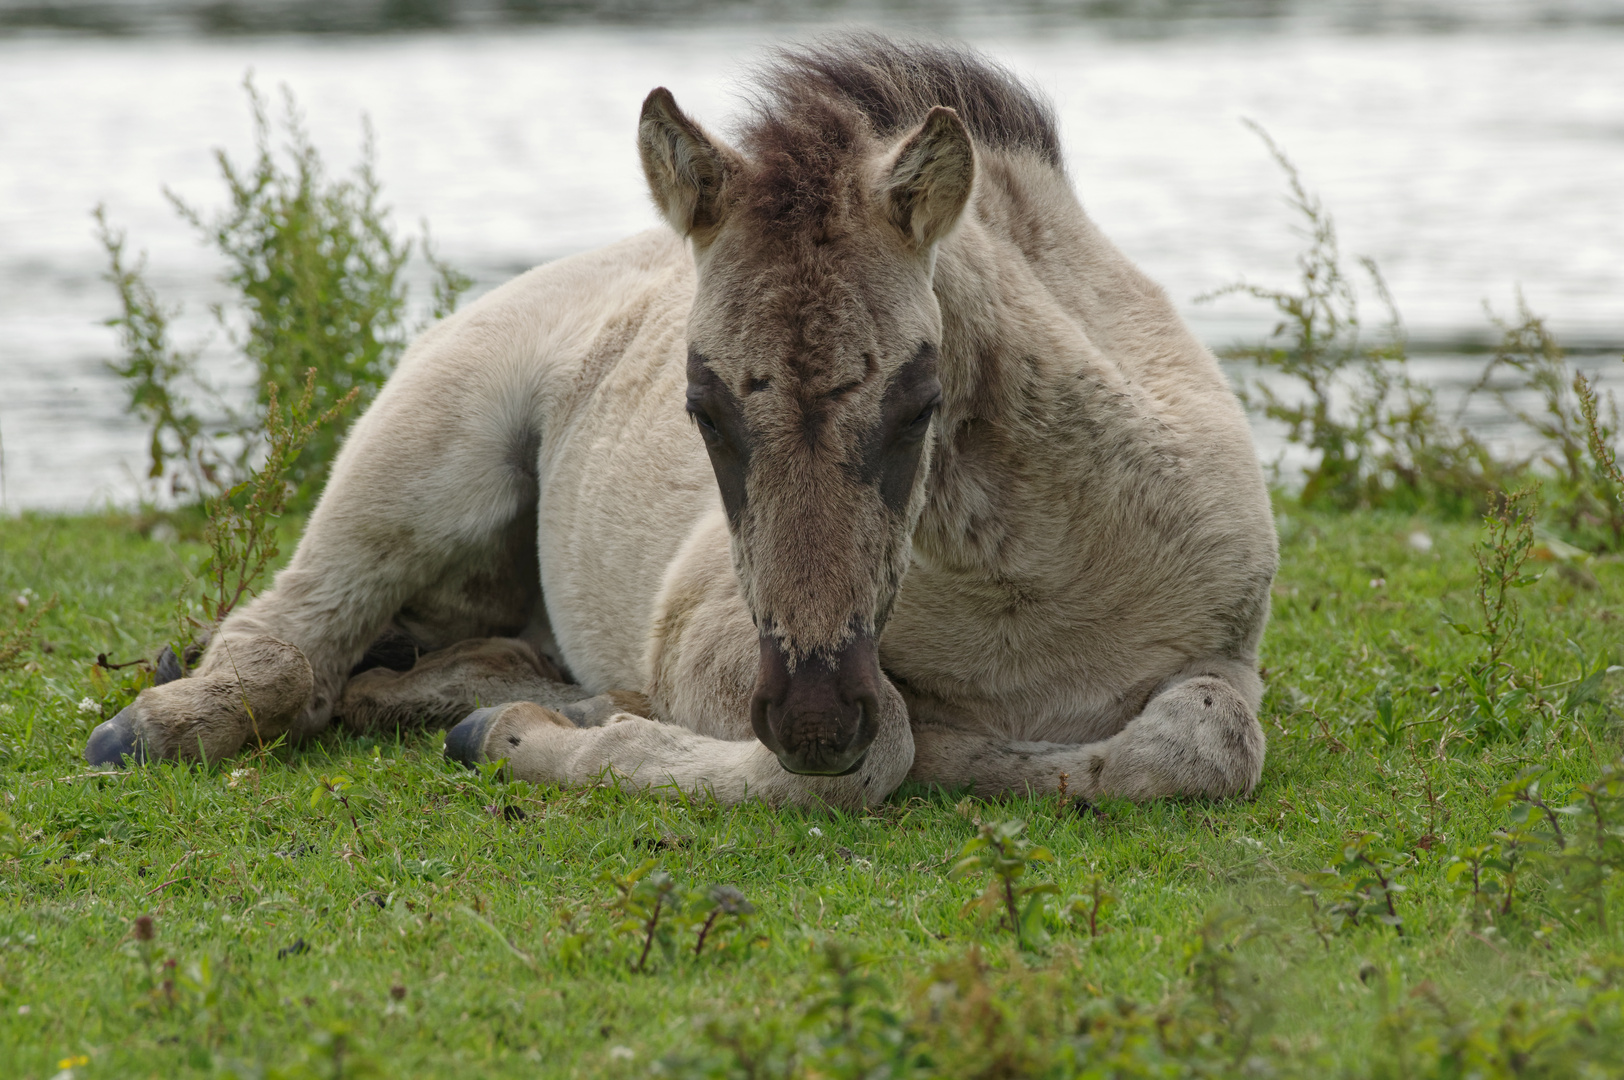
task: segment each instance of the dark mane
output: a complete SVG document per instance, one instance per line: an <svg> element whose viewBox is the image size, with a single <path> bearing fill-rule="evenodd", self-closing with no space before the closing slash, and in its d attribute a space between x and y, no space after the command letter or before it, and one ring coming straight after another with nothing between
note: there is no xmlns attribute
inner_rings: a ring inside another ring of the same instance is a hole
<svg viewBox="0 0 1624 1080"><path fill-rule="evenodd" d="M853 153L870 137L888 138L900 135L921 121L937 105L953 107L982 147L1034 153L1058 170L1063 167L1056 124L1050 105L1006 70L971 50L934 44L900 43L875 33L857 33L782 51L757 73L753 112L739 133L743 149L756 165L748 201L753 211L782 224L821 222L849 193L847 189L856 179L847 167Z"/></svg>

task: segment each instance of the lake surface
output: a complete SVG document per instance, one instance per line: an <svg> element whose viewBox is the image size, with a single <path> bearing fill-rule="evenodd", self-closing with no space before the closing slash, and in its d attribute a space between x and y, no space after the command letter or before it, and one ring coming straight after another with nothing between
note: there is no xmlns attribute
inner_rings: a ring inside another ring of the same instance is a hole
<svg viewBox="0 0 1624 1080"><path fill-rule="evenodd" d="M373 37L0 37L0 419L5 507L78 508L139 497L146 450L142 428L122 412L122 387L104 368L117 343L103 324L115 304L89 214L99 203L149 257L150 281L185 312L174 326L182 343L205 340L221 267L164 201L165 185L196 205L215 207L223 197L212 149L246 158L251 136L241 81L250 69L261 89L291 88L334 172L356 161L363 113L376 129L378 171L403 231L429 221L439 252L487 288L532 265L654 225L632 143L639 103L653 85L669 85L687 110L723 132L749 64L802 27L715 23L699 27L538 27ZM1168 289L1202 337L1215 345L1265 333L1273 320L1254 302L1195 303L1195 296L1235 279L1289 285L1298 244L1279 171L1241 118L1258 120L1286 149L1337 219L1344 251L1378 260L1415 339L1441 353L1489 335L1483 302L1509 315L1518 286L1568 343L1608 348L1624 344L1624 30L1603 25L1439 33L1407 28L1362 35L1324 24L1291 24L1274 32L1121 37L1082 22L1019 23L954 23L955 30L1049 93L1059 111L1069 168L1086 207L1116 243ZM1423 371L1453 402L1482 361L1432 356ZM1517 437L1493 409L1474 408L1471 421L1506 442ZM231 380L217 331L205 351L220 378ZM1617 353L1584 358L1624 385ZM1279 451L1276 433L1261 433L1265 458Z"/></svg>

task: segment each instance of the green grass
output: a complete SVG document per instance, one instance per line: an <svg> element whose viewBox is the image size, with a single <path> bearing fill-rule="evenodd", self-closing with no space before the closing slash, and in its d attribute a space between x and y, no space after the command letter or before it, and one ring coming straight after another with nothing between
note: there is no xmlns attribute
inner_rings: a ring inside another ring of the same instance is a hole
<svg viewBox="0 0 1624 1080"><path fill-rule="evenodd" d="M1287 507L1280 514L1283 562L1266 646L1268 766L1251 800L1060 807L1054 799L984 803L959 793L907 788L869 816L733 807L504 783L445 763L438 731L378 742L332 733L311 744L246 755L211 769L159 766L112 774L88 772L79 755L90 728L126 700L129 671L95 684L90 663L148 655L169 633L176 589L203 552L194 542L157 542L126 516L0 519L0 632L10 625L16 593L61 597L38 630L49 650L0 678L0 833L0 1076L45 1080L68 1065L74 1077L225 1076L900 1075L903 1061L919 1075L1290 1076L1616 1075L1624 1046L1618 991L1621 911L1605 928L1574 904L1548 859L1520 885L1510 915L1479 915L1445 876L1453 854L1514 823L1495 794L1529 764L1549 766L1543 790L1558 800L1617 756L1624 680L1612 674L1593 700L1560 707L1584 656L1593 664L1624 640L1624 563L1538 564L1545 577L1520 593L1527 626L1509 660L1556 704L1518 740L1474 741L1461 679L1482 646L1442 621L1474 621L1476 526L1378 514L1322 516ZM633 972L643 938L622 932L604 870L623 875L650 858L686 886L736 885L757 909L746 927L695 958L689 929ZM1022 879L1058 886L1044 941L1028 949L973 904L984 882L948 875L978 824L1012 818L1055 856ZM1403 932L1369 917L1339 929L1295 895L1293 876L1342 863L1344 844L1368 831L1408 866L1393 897ZM1118 896L1095 937L1062 910L1095 874ZM321 786L345 775L360 832ZM1381 695L1393 702L1394 742L1377 730ZM135 919L151 914L155 939L137 941Z"/></svg>

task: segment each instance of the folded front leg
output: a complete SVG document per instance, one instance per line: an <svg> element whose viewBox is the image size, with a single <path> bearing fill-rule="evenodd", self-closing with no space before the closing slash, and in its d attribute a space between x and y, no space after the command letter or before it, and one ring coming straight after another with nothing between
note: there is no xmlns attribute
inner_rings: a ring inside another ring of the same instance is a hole
<svg viewBox="0 0 1624 1080"><path fill-rule="evenodd" d="M514 779L579 786L610 781L659 793L707 796L727 805L754 799L773 805L826 806L853 810L881 803L907 775L914 744L904 714L892 717L855 771L843 776L798 775L785 770L772 752L755 739L732 741L701 735L689 729L621 712L599 727L577 727L564 714L526 701L476 711L446 735L446 756L469 765L505 759ZM901 699L889 703L901 711Z"/></svg>
<svg viewBox="0 0 1624 1080"><path fill-rule="evenodd" d="M1141 800L1173 796L1223 797L1250 794L1261 776L1265 750L1264 733L1254 714L1262 688L1248 666L1223 661L1196 666L1153 696L1141 713L1111 738L1085 744L1014 741L959 728L924 725L915 731L916 755L909 779L951 787L970 785L983 796L1056 792L1064 774L1067 790L1086 797L1113 796Z"/></svg>
<svg viewBox="0 0 1624 1080"><path fill-rule="evenodd" d="M558 670L522 639L492 637L468 640L422 656L410 670L397 671L381 667L365 671L348 681L335 712L350 730L360 733L422 727L450 727L482 704L526 701L561 710L578 721L592 710L590 691L564 682ZM606 711L617 712L629 706L622 704ZM641 696L629 695L628 702Z"/></svg>

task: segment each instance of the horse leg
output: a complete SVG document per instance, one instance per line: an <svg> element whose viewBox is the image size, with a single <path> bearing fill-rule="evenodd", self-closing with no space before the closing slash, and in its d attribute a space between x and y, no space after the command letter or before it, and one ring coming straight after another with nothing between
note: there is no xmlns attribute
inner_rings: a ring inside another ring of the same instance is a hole
<svg viewBox="0 0 1624 1080"><path fill-rule="evenodd" d="M958 728L923 724L915 730L916 755L909 779L950 787L972 785L978 795L1045 793L1058 791L1064 774L1066 789L1083 797L1114 796L1140 800L1173 796L1225 797L1250 794L1261 776L1265 747L1264 733L1256 717L1262 686L1252 663L1225 659L1192 665L1158 689L1138 716L1112 737L1086 745L1013 741Z"/></svg>
<svg viewBox="0 0 1624 1080"><path fill-rule="evenodd" d="M522 640L514 638L485 638L465 641L421 656L410 670L398 671L380 666L351 677L334 712L355 733L370 733L416 727L450 727L467 716L470 711L490 703L526 702L560 712L576 726L598 726L622 711L649 712L649 704L640 694L617 691L594 696L584 688L565 682L557 668Z"/></svg>
<svg viewBox="0 0 1624 1080"><path fill-rule="evenodd" d="M288 566L278 574L272 588L230 614L213 635L197 672L144 690L132 704L92 732L84 756L93 765L117 765L123 758L217 760L234 753L250 739L264 744L282 736L305 737L326 727L353 666L402 607L450 579L511 576L515 532L525 551L534 551L535 464L515 454L514 447L533 447L536 440L513 428L524 423L475 395L492 393L480 380L456 379L436 367L458 361L451 352L426 358L392 381L351 432L332 478ZM506 593L522 594L522 582L502 580Z"/></svg>
<svg viewBox="0 0 1624 1080"><path fill-rule="evenodd" d="M505 759L514 779L571 786L586 786L609 781L663 795L703 795L727 806L753 799L773 805L824 806L855 810L882 802L902 779L913 747L901 698L890 688L882 709L895 711L882 722L891 739L882 735L858 769L847 776L811 776L788 773L766 747L754 738L727 740L701 734L677 724L661 723L623 710L596 727L579 727L562 712L523 701L477 710L447 735L446 755L469 765Z"/></svg>

